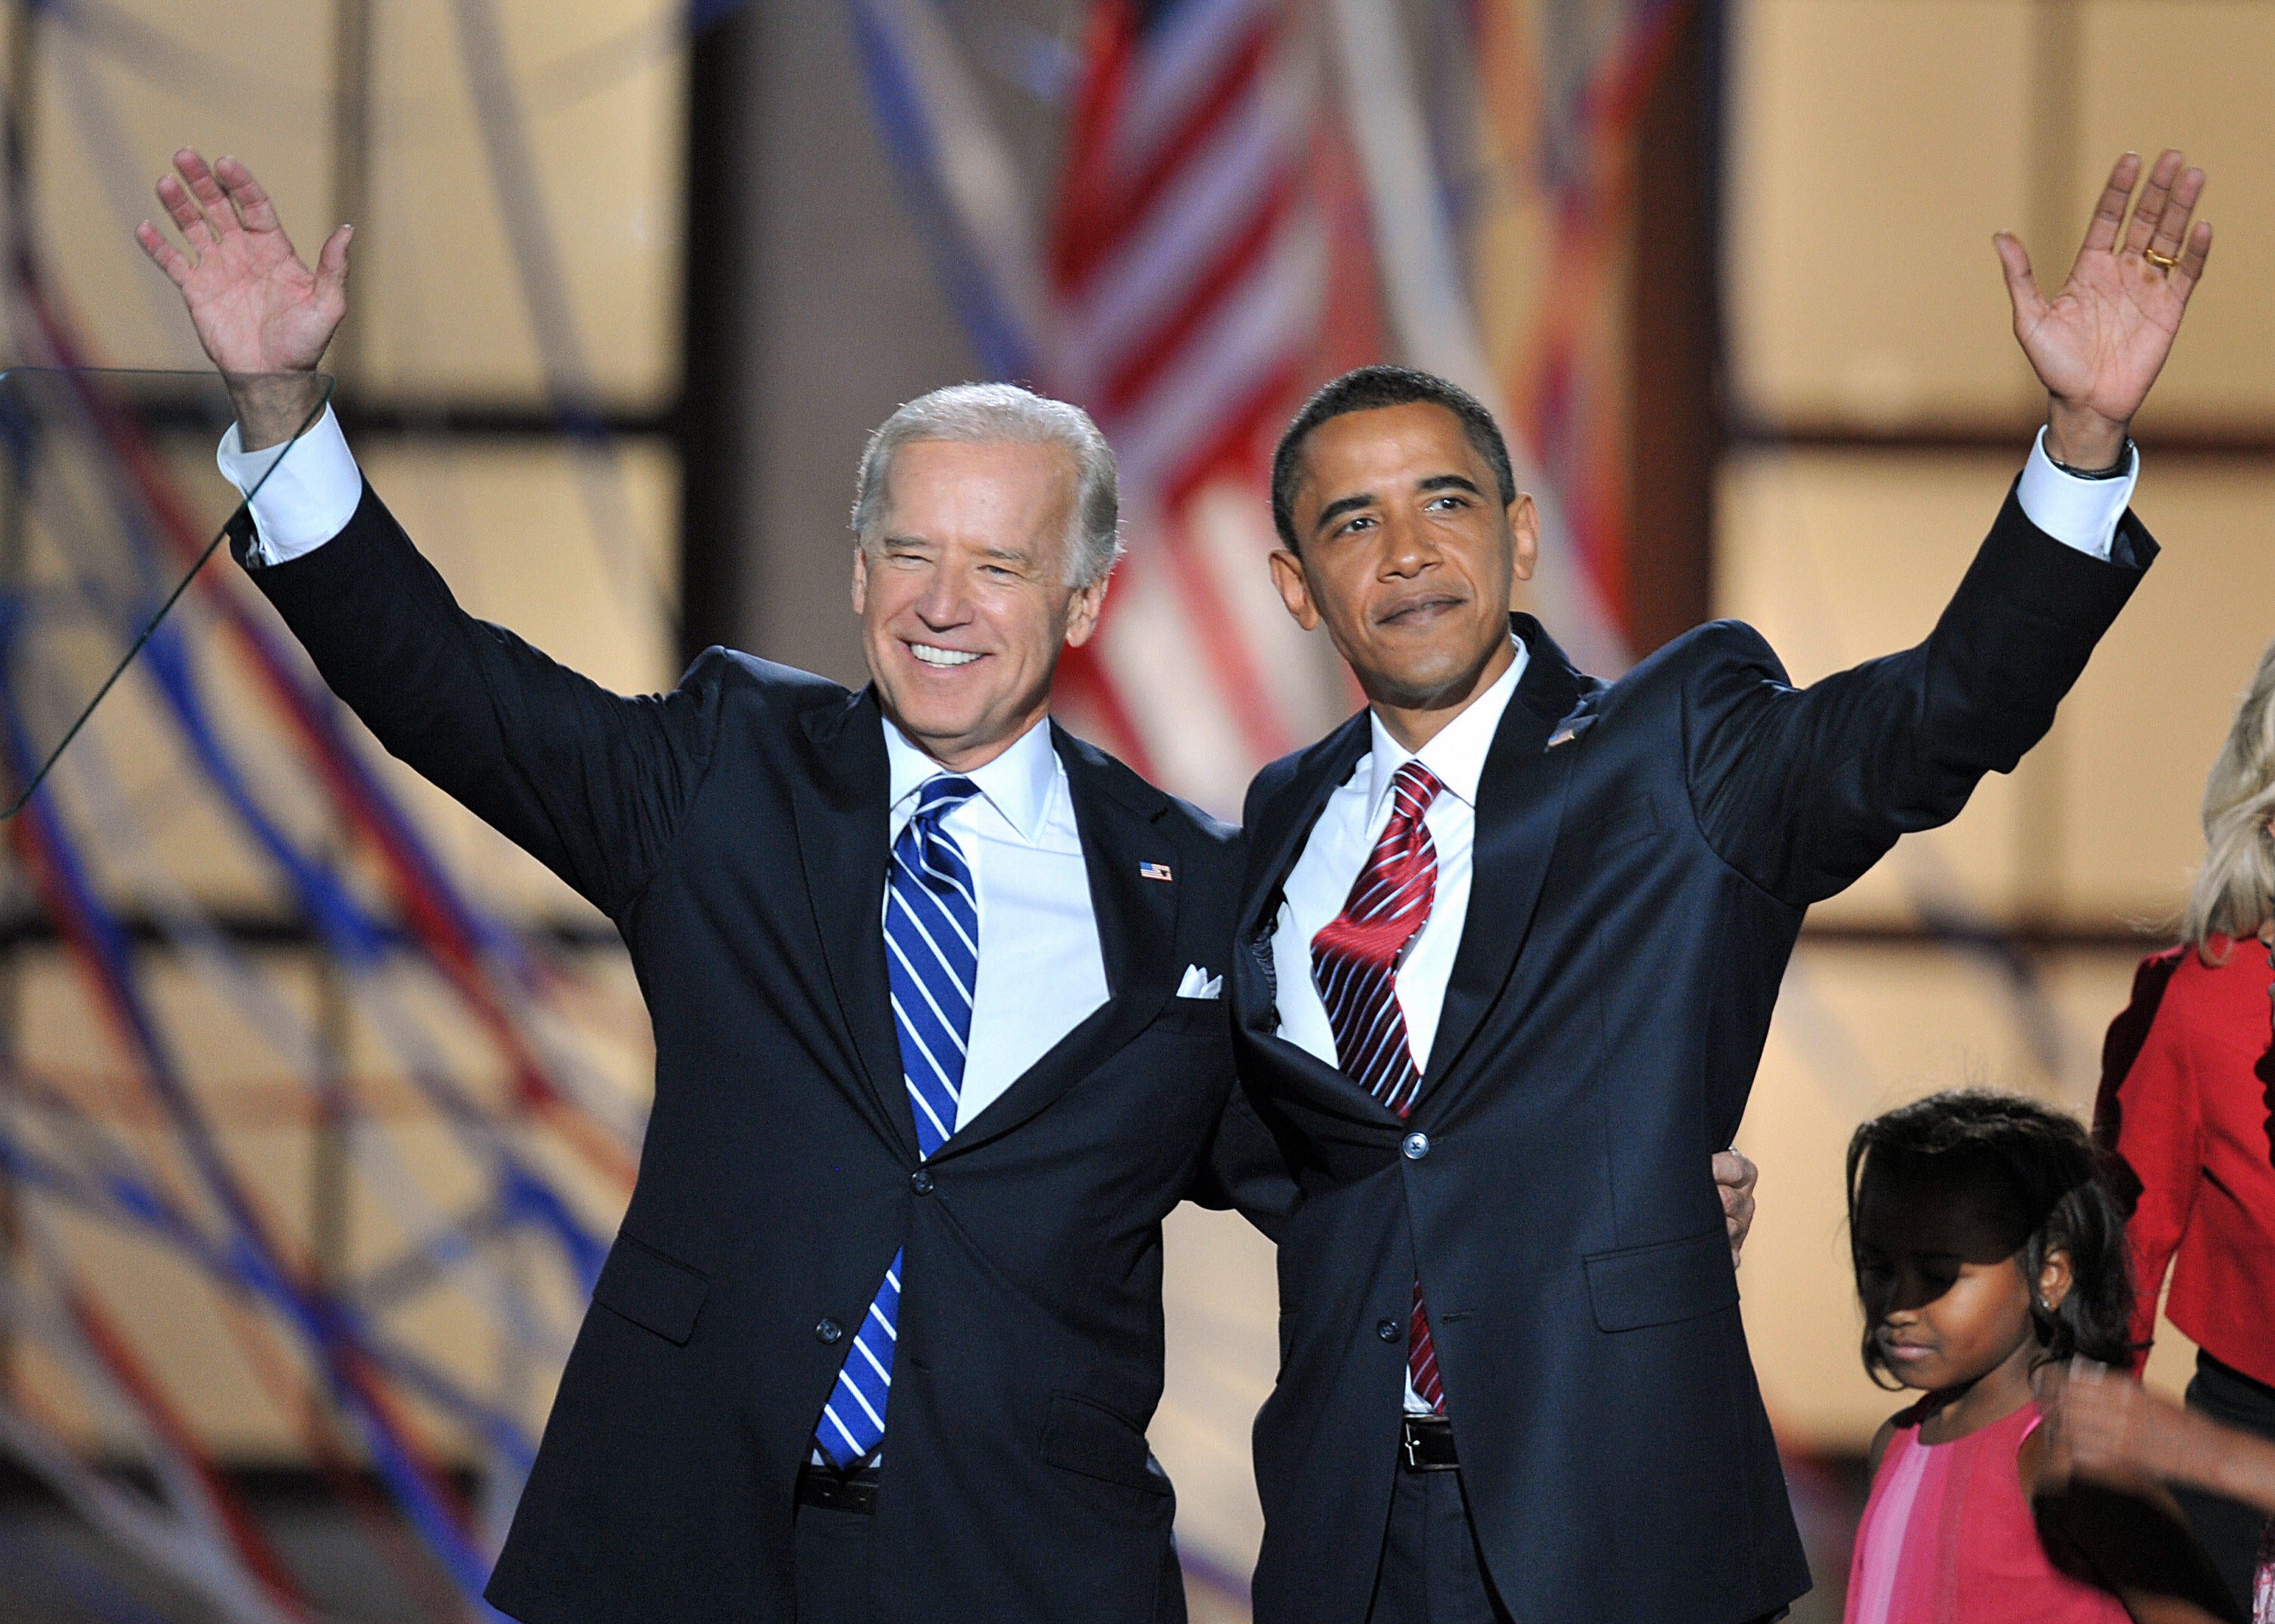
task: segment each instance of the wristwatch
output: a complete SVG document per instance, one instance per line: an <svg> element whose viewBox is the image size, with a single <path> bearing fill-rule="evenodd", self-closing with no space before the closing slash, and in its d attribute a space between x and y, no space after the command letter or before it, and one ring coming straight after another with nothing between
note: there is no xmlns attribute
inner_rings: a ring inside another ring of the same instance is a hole
<svg viewBox="0 0 2275 1624"><path fill-rule="evenodd" d="M2077 468L2053 458L2048 453L2048 458L2058 470L2073 477L2088 480L2109 480L2122 477L2130 466L2135 445L2128 434L2121 445L2119 456L2112 465L2105 469L2090 470Z"/></svg>

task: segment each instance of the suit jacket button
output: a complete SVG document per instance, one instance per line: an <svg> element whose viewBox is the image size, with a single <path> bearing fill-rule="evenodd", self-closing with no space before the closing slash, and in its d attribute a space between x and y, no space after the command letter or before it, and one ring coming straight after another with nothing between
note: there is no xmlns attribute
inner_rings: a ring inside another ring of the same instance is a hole
<svg viewBox="0 0 2275 1624"><path fill-rule="evenodd" d="M817 1341L826 1345L834 1345L841 1341L845 1333L843 1326L833 1318L824 1316L814 1327L814 1335Z"/></svg>
<svg viewBox="0 0 2275 1624"><path fill-rule="evenodd" d="M934 1181L928 1169L918 1167L910 1177L910 1186L916 1194L922 1196L931 1193L934 1186Z"/></svg>
<svg viewBox="0 0 2275 1624"><path fill-rule="evenodd" d="M1417 1131L1406 1137L1402 1146L1403 1154L1410 1160L1419 1160L1427 1155L1431 1148L1431 1144L1426 1133Z"/></svg>
<svg viewBox="0 0 2275 1624"><path fill-rule="evenodd" d="M1394 1342L1399 1340L1403 1333L1403 1326L1398 1319L1386 1318L1379 1321L1375 1330L1378 1337L1385 1342Z"/></svg>

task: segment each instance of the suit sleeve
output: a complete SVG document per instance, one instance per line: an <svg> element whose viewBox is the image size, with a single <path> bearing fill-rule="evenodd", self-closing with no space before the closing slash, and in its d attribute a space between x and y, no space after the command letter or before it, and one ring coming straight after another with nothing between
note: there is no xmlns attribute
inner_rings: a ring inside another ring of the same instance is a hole
<svg viewBox="0 0 2275 1624"><path fill-rule="evenodd" d="M1300 1190L1277 1139L1255 1112L1243 1090L1236 1085L1222 1114L1208 1155L1189 1197L1206 1207L1236 1210L1276 1243L1299 1198Z"/></svg>
<svg viewBox="0 0 2275 1624"><path fill-rule="evenodd" d="M1984 773L2009 771L2051 726L2056 708L2154 556L2157 545L2128 511L2108 563L2090 556L2038 531L2012 494L1937 626L1923 644L1796 689L1759 633L1729 622L1698 633L1711 651L1691 663L1683 685L1684 748L1692 800L1703 833L1724 860L1774 896L1798 908L1837 893L1860 876L1904 834L1939 826L1957 815Z"/></svg>
<svg viewBox="0 0 2275 1624"><path fill-rule="evenodd" d="M2171 966L2148 987L2158 963L2152 958L2136 978L2135 1004L2112 1024L2112 1041L2148 996L2150 1000L2147 1031L2120 1074L2105 1076L2096 1114L2097 1137L2120 1159L2140 1187L2127 1233L2134 1269L2135 1302L2131 1330L2136 1374L2145 1366L2167 1270L2188 1224L2203 1169L2202 1104L2192 1040L2195 1023L2188 997L2156 999L2165 991Z"/></svg>
<svg viewBox="0 0 2275 1624"><path fill-rule="evenodd" d="M393 753L537 857L611 918L631 904L661 862L708 762L725 661L715 651L700 661L670 695L622 698L553 661L511 633L468 615L367 483L354 516L336 538L302 556L248 571L312 656L323 679ZM231 540L242 563L251 535L241 517Z"/></svg>

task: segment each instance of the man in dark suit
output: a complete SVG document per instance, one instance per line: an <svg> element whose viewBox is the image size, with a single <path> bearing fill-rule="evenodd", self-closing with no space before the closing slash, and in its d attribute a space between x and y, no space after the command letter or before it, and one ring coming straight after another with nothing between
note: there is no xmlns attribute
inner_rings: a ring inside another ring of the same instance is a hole
<svg viewBox="0 0 2275 1624"><path fill-rule="evenodd" d="M859 474L853 588L873 680L861 692L729 651L709 650L668 696L620 699L462 610L362 478L328 413L253 499L238 551L333 686L388 747L542 860L618 925L646 996L658 1051L655 1096L635 1193L597 1285L488 1597L528 1621L1022 1620L1084 1624L1183 1618L1170 1491L1145 1440L1163 1381L1160 1219L1194 1188L1233 1080L1220 984L1241 876L1234 835L1047 721L1054 661L1092 629L1116 548L1114 460L1085 416L1009 386L964 386L903 406L873 437ZM142 245L181 289L208 352L240 389L223 468L246 487L308 414L296 389L241 377L313 370L344 309L345 231L305 268L249 171L184 153L159 190L185 246L144 225Z"/></svg>
<svg viewBox="0 0 2275 1624"><path fill-rule="evenodd" d="M1348 725L1258 775L1247 800L1248 881L1233 956L1234 1039L1246 1093L1294 1165L1301 1195L1278 1219L1283 1364L1254 1437L1266 1532L1253 1595L1260 1624L1711 1623L1776 1616L1810 1582L1750 1359L1706 1156L1735 1135L1804 910L1863 873L1901 835L1955 817L1983 773L2009 770L2037 739L2156 550L2125 506L2137 467L2126 427L2163 363L2210 243L2188 223L2203 178L2165 154L2124 228L2139 159L2120 162L2062 294L2042 300L2018 243L2000 237L2019 338L2051 396L2048 427L1948 609L1923 645L1796 691L1758 633L1730 622L1698 628L1609 685L1573 669L1537 620L1505 611L1535 557L1536 523L1490 415L1459 389L1424 374L1373 367L1327 385L1295 419L1275 465L1276 580L1300 623L1326 627L1371 701Z"/></svg>

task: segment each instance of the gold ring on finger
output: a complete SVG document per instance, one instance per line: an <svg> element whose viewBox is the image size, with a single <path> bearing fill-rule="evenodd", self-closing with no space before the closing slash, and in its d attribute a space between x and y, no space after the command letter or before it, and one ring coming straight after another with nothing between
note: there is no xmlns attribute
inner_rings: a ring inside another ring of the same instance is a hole
<svg viewBox="0 0 2275 1624"><path fill-rule="evenodd" d="M2143 249L2143 256L2150 263L2168 273L2177 266L2180 259L2175 255L2168 255L2158 252L2152 247Z"/></svg>

